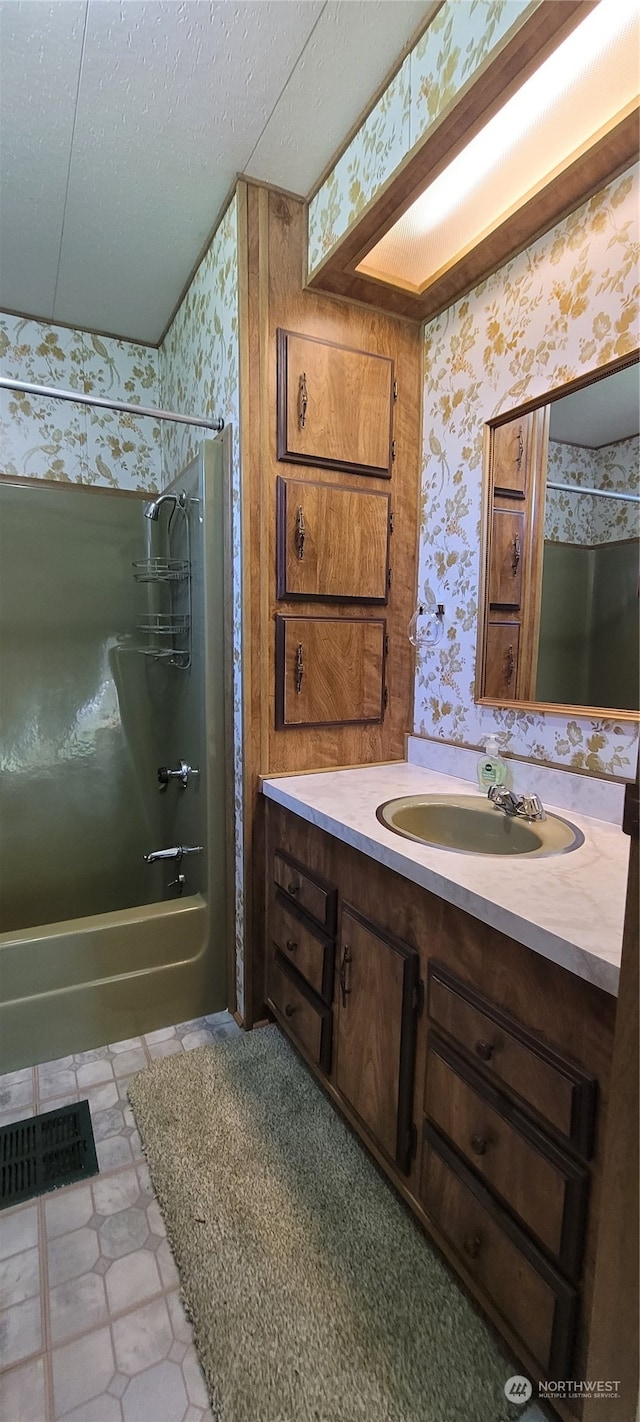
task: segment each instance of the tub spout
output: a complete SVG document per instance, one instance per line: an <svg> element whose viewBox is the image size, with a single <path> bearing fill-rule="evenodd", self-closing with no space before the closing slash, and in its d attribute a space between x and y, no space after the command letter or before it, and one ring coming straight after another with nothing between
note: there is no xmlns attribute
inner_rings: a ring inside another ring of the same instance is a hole
<svg viewBox="0 0 640 1422"><path fill-rule="evenodd" d="M152 864L158 861L169 860L180 862L184 856L203 853L203 846L185 846L179 845L168 848L156 850L142 856L146 864Z"/></svg>

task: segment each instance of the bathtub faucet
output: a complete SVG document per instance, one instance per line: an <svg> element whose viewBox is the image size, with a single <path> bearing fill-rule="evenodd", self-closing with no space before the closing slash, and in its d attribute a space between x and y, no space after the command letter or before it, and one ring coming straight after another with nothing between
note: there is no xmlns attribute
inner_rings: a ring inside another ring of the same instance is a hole
<svg viewBox="0 0 640 1422"><path fill-rule="evenodd" d="M148 854L143 855L144 862L148 864L152 864L158 861L169 860L180 862L184 856L203 853L203 846L187 846L179 845L168 848L153 851Z"/></svg>

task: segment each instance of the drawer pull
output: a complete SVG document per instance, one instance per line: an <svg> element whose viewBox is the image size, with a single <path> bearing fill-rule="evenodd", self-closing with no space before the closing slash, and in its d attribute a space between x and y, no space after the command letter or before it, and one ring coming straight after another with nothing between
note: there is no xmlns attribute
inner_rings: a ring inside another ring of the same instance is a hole
<svg viewBox="0 0 640 1422"><path fill-rule="evenodd" d="M472 1134L470 1142L471 1148L476 1155L481 1156L485 1154L487 1149L487 1139L478 1134Z"/></svg>
<svg viewBox="0 0 640 1422"><path fill-rule="evenodd" d="M285 1014L289 1019L294 1015L296 1008L291 1004L285 1004Z"/></svg>
<svg viewBox="0 0 640 1422"><path fill-rule="evenodd" d="M292 882L287 885L287 890L288 894L294 897L300 892L300 885Z"/></svg>
<svg viewBox="0 0 640 1422"><path fill-rule="evenodd" d="M489 1061L493 1055L494 1049L494 1045L481 1039L475 1043L475 1052L480 1059L484 1061Z"/></svg>
<svg viewBox="0 0 640 1422"><path fill-rule="evenodd" d="M285 945L288 951L293 953L297 950L298 944L296 940L291 939L287 939Z"/></svg>
<svg viewBox="0 0 640 1422"><path fill-rule="evenodd" d="M479 1254L482 1242L480 1236L478 1234L471 1236L466 1236L463 1240L463 1248L466 1254L472 1259L476 1259Z"/></svg>

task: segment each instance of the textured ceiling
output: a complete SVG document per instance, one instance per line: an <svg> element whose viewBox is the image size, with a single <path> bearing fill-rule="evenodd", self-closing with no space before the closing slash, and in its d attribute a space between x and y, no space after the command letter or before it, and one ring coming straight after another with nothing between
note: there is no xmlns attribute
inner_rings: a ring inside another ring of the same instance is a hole
<svg viewBox="0 0 640 1422"><path fill-rule="evenodd" d="M0 7L0 308L148 342L158 341L240 171L306 196L427 12L427 0L275 0L185 0L2 0Z"/></svg>

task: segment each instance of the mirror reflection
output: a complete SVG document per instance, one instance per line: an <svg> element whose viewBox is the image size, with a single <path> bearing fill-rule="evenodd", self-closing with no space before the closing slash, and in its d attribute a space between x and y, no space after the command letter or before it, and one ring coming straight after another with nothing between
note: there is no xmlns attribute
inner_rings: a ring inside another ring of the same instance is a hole
<svg viewBox="0 0 640 1422"><path fill-rule="evenodd" d="M484 623L481 629L478 699L629 713L639 710L640 587L639 574L640 495L640 390L636 362L525 415L515 417L490 430L486 494Z"/></svg>

